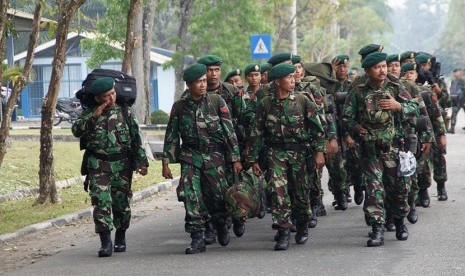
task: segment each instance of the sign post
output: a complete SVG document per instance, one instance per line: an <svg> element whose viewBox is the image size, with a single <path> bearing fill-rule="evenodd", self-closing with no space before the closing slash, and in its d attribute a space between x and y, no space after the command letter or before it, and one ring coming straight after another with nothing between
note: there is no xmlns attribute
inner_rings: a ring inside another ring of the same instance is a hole
<svg viewBox="0 0 465 276"><path fill-rule="evenodd" d="M271 57L271 35L269 34L252 34L250 36L251 54L251 58L254 59L267 59Z"/></svg>

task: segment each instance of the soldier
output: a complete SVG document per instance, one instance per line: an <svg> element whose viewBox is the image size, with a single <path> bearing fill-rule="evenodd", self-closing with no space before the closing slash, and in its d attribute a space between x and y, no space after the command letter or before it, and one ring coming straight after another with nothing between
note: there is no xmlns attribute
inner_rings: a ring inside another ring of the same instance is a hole
<svg viewBox="0 0 465 276"><path fill-rule="evenodd" d="M181 177L177 191L179 200L184 202L186 212L185 221L185 231L191 234L192 242L185 252L187 254L194 254L206 251L204 233L209 214L211 215L218 234L218 241L222 246L226 246L230 240L226 221L228 216L225 208L224 195L229 186L224 174L227 160L233 164L233 171L236 175L242 170L237 139L235 135L229 110L224 100L217 94L207 94L207 67L202 64L195 64L185 69L183 76L188 88L188 94L173 104L165 136L163 155L163 176L168 179L174 178L169 168L170 163L181 163Z"/></svg>
<svg viewBox="0 0 465 276"><path fill-rule="evenodd" d="M226 82L238 88L238 89L242 89L244 85L244 83L241 76L241 70L237 68L229 72L226 76L224 82Z"/></svg>
<svg viewBox="0 0 465 276"><path fill-rule="evenodd" d="M462 108L465 112L465 79L463 73L461 69L454 69L453 73L454 77L451 83L450 90L450 94L456 98L456 101L452 101L453 105L452 106L451 125L447 133L455 134L455 128L457 117L457 115Z"/></svg>
<svg viewBox="0 0 465 276"><path fill-rule="evenodd" d="M272 66L268 63L263 63L265 64L261 64L260 67L261 78L260 83L262 85L267 84L269 82L268 79L268 73L271 67Z"/></svg>
<svg viewBox="0 0 465 276"><path fill-rule="evenodd" d="M415 59L416 53L413 51L404 51L400 56L400 66L401 66L407 63L415 63Z"/></svg>
<svg viewBox="0 0 465 276"><path fill-rule="evenodd" d="M401 56L397 54L391 54L386 58L388 74L390 74L397 78L400 78L401 73L401 69L400 60Z"/></svg>
<svg viewBox="0 0 465 276"><path fill-rule="evenodd" d="M220 57L213 55L205 55L198 60L197 63L204 64L207 68L207 93L220 95L225 101L229 108L235 133L241 150L245 147L245 128L250 124L253 117L253 112L249 109L247 107L244 99L242 90L232 85L220 81L222 72L221 69L222 60ZM229 160L226 165L225 175L230 187L234 184L236 180L232 164ZM242 236L245 230L245 227L243 223L239 221L233 220L234 228L233 228L235 235ZM210 227L210 223L208 223L207 231L205 232L207 243L214 242L212 232L212 227ZM229 220L227 225L230 225Z"/></svg>
<svg viewBox="0 0 465 276"><path fill-rule="evenodd" d="M420 113L424 118L418 118L416 124L415 123L417 129L422 129L420 125L425 125L428 127L423 131L419 132L419 141L421 144L421 149L419 153L417 153L417 168L416 175L412 176L412 187L409 198L410 211L407 218L411 223L415 223L419 217L416 212L415 203L417 199L419 189L428 189L431 184L431 171L432 165L431 161L432 157L431 144L435 142L435 137L439 137L445 134L445 126L438 101L431 101L431 92L426 91L422 93L420 88L415 83L416 79L418 75L416 69L417 63L407 63L402 66L402 81L412 97L417 98L419 105ZM426 118L430 121L425 122L421 122L425 117L426 112ZM426 108L426 111L422 110Z"/></svg>
<svg viewBox="0 0 465 276"><path fill-rule="evenodd" d="M277 241L274 250L285 250L289 247L290 229L293 224L291 217L291 212L297 223L296 243L303 244L308 240L308 229L307 225L310 219L311 212L310 208L308 176L306 166L307 148L306 144L312 143L317 150L314 157L317 170L324 166L324 132L316 113L316 106L310 102L307 97L293 93L295 82L294 76L295 66L290 64L280 64L273 67L269 75L276 89L274 93L262 99L258 105L255 124L249 143L251 154L247 159L252 166L256 175L262 175L262 169L258 163L258 156L264 143L268 146L266 154L268 161L268 170L272 173L270 181L272 193L272 228L278 231Z"/></svg>
<svg viewBox="0 0 465 276"><path fill-rule="evenodd" d="M112 255L112 249L111 231L116 228L114 252L126 252L125 232L129 227L131 218L130 201L132 194L131 188L132 176L134 170L142 175L146 175L149 164L142 144L137 121L128 108L119 107L116 102L116 92L114 86L115 80L110 77L103 77L94 81L89 88L89 92L98 104L96 108L90 108L80 116L72 126L73 136L80 138L85 145L86 151L83 164L87 173L86 182L90 190L89 194L94 207L93 216L96 232L100 235L101 247L98 253L98 257L108 257Z"/></svg>
<svg viewBox="0 0 465 276"><path fill-rule="evenodd" d="M355 87L349 94L345 102L343 122L345 127L352 137L357 137L361 140L362 162L362 168L366 183L365 209L367 220L372 226L372 233L367 243L368 247L384 245L384 231L382 226L385 222L385 212L384 205L385 201L391 206L396 228L396 239L405 241L408 237L408 231L403 218L409 213L407 198L410 187L406 177L398 177L397 170L399 163L399 155L400 139L404 138L401 122L415 117L418 110L407 91L397 83L391 82L387 77L387 67L386 62L387 54L380 52L375 52L367 55L362 64L367 76L367 81Z"/></svg>
<svg viewBox="0 0 465 276"><path fill-rule="evenodd" d="M450 100L446 85L442 79L438 76L434 76L434 74L431 70L433 64L432 60L433 56L423 53L421 53L415 57L416 61L420 66L419 74L422 78L417 78L417 83L423 84L426 80L431 86L425 86L431 89L431 100L439 104L446 129L447 131L447 122L449 119L445 110L445 108L450 107ZM441 201L446 201L448 198L445 186L447 179L446 161L445 157L447 145L445 133L436 133L436 142L432 147L432 153L433 171L434 175L433 177L437 184L438 200ZM427 188L420 188L418 204L426 208L430 203L429 193ZM419 186L423 186L422 185L419 178ZM422 187L429 186L427 183ZM438 75L440 72L436 72Z"/></svg>

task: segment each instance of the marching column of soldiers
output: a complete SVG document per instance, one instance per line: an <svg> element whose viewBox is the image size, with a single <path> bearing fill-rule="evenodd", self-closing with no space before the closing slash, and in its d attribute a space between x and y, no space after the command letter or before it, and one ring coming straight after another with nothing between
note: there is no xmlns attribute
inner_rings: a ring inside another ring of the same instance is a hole
<svg viewBox="0 0 465 276"><path fill-rule="evenodd" d="M409 235L407 222L416 223L418 219L417 207L428 207L430 203L429 188L433 178L437 185L438 201L448 200L445 184L447 180L445 156L448 118L445 108L450 107L450 98L435 57L427 53L409 51L388 56L381 45L369 44L359 50L364 75L356 76L347 54L336 55L330 63L306 63L300 56L289 53L280 53L273 56L265 64L251 63L242 69L234 69L221 81L221 58L214 55L206 55L184 70L183 78L187 87L181 98L173 104L165 136L163 159L163 177L173 178L168 164L181 163L181 176L177 191L178 200L185 204L185 229L193 240L184 253L193 254L207 251L205 246L217 242L226 247L230 240L229 231L231 227L238 238L245 234L245 220L256 217L261 218L270 212L274 231L275 250L288 250L293 231L296 244L306 244L310 229L317 226L317 217L326 216L321 179L323 167L327 168L329 176L328 187L333 196L333 208L344 212L352 200L358 205L362 204L366 223L371 229L367 243L368 247L383 246L385 231L393 231L398 240L405 241ZM449 131L454 132L455 119ZM350 191L353 186L353 199Z"/></svg>

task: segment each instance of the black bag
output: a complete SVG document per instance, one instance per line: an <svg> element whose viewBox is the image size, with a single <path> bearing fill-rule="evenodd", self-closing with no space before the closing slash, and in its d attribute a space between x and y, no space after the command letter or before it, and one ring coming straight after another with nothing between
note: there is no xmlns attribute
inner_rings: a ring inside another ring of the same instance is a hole
<svg viewBox="0 0 465 276"><path fill-rule="evenodd" d="M93 96L86 91L93 82L97 79L103 77L113 77L115 80L115 88L117 96L116 101L118 105L125 107L133 105L136 99L137 93L136 82L135 78L131 76L120 71L108 69L95 69L90 73L88 74L86 78L82 83L82 89L76 92L76 96L80 101L83 108L88 108L96 106L97 104L95 101Z"/></svg>

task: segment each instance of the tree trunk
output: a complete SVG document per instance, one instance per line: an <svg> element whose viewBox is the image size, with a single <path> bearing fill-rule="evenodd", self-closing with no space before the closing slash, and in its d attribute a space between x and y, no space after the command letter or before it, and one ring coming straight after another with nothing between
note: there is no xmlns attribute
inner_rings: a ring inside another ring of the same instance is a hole
<svg viewBox="0 0 465 276"><path fill-rule="evenodd" d="M134 23L137 7L137 5L141 6L141 0L131 0L127 18L126 38L125 45L125 51L122 66L122 70L123 72L131 75L131 69L133 54L134 46L135 42L134 31L135 21Z"/></svg>
<svg viewBox="0 0 465 276"><path fill-rule="evenodd" d="M145 89L144 93L146 101L145 103L145 107L147 111L146 116L144 119L145 124L151 124L150 107L150 98L151 85L150 81L151 65L150 57L152 41L153 30L156 4L156 0L150 0L146 5L144 12L144 20L143 27L144 25L143 38L143 55L144 69L143 67L144 75L144 85Z"/></svg>
<svg viewBox="0 0 465 276"><path fill-rule="evenodd" d="M0 169L1 167L5 156L7 151L7 140L9 136L9 132L11 124L11 116L18 99L29 77L34 57L34 50L37 44L39 32L39 28L42 11L42 5L40 0L38 0L36 4L29 42L26 56L25 65L18 79L14 82L13 91L9 98L7 102L5 113L2 122L1 120L0 141ZM0 60L3 60L4 47L1 49L0 47ZM3 35L1 40L6 39L6 35ZM0 42L4 46L4 41ZM3 7L3 1L2 3L2 9ZM1 73L0 78L1 80ZM2 23L3 26L3 20Z"/></svg>
<svg viewBox="0 0 465 276"><path fill-rule="evenodd" d="M134 6L134 18L131 20L134 22L133 37L134 44L133 45L131 69L132 67L132 75L136 78L137 88L137 96L133 111L138 121L145 124L148 111L147 112L146 103L148 102L147 95L145 92L145 86L143 52L143 19L142 4L142 0L131 2ZM127 21L130 21L129 17Z"/></svg>
<svg viewBox="0 0 465 276"><path fill-rule="evenodd" d="M192 16L193 10L194 0L180 0L180 20L181 18L180 26L178 32L178 38L179 40L176 44L176 52L183 54L177 55L178 61L179 66L175 67L175 100L179 99L183 92L184 88L184 83L182 77L183 70L184 64L184 60L185 52L187 48L187 39L186 39L188 27Z"/></svg>
<svg viewBox="0 0 465 276"><path fill-rule="evenodd" d="M42 118L40 136L40 157L39 180L40 185L39 190L39 196L34 204L43 204L49 196L52 203L56 203L60 201L58 197L55 180L53 148L53 137L52 133L53 125L53 120L57 99L59 94L61 81L64 67L66 60L66 54L67 36L71 20L80 6L86 1L84 0L71 0L68 2L61 0L56 0L56 4L58 5L59 17L56 33L56 40L55 49L49 88L41 110Z"/></svg>
<svg viewBox="0 0 465 276"><path fill-rule="evenodd" d="M0 42L0 61L4 60L5 51L7 36L7 27L8 21L7 14L8 4L8 0L0 0L0 35L1 33ZM0 68L0 80L2 80L2 74L3 72ZM0 117L1 119L1 115L0 113Z"/></svg>

